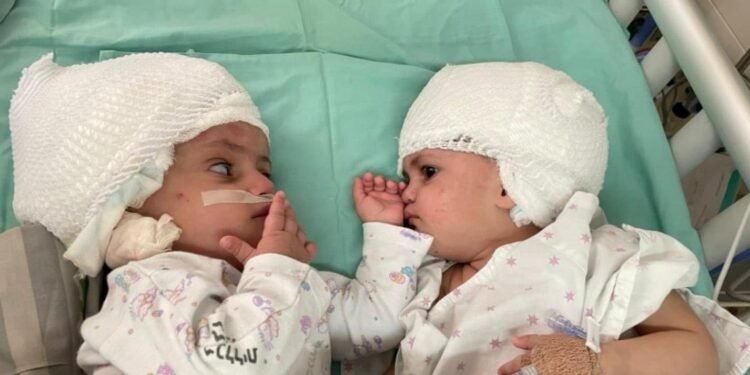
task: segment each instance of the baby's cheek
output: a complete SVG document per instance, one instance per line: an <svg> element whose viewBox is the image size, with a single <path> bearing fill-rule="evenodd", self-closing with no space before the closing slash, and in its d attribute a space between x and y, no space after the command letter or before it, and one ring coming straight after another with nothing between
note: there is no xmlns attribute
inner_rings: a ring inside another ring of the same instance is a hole
<svg viewBox="0 0 750 375"><path fill-rule="evenodd" d="M184 203L191 203L191 198L187 196L182 192L177 192L175 195L175 196L179 202Z"/></svg>
<svg viewBox="0 0 750 375"><path fill-rule="evenodd" d="M255 232L262 233L263 224L263 220L253 219L249 205L243 204L225 204L221 205L217 205L211 210L206 210L205 220L205 225L211 226L221 232L228 232L224 234L232 234L238 236L243 237Z"/></svg>
<svg viewBox="0 0 750 375"><path fill-rule="evenodd" d="M175 221L183 231L181 241L187 242L196 247L214 247L219 243L217 238L219 226L223 225L221 218L216 215L212 215L210 211L205 209L203 206L197 207L190 207L187 202L181 211L180 217L175 217Z"/></svg>

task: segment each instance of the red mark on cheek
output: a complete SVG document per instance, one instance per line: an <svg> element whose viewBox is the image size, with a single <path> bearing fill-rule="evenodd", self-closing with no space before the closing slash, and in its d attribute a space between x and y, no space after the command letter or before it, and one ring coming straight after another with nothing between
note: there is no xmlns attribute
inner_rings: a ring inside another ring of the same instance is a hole
<svg viewBox="0 0 750 375"><path fill-rule="evenodd" d="M186 200L184 201L190 203L190 199L185 199L184 193L180 192L176 194L177 199L180 200Z"/></svg>

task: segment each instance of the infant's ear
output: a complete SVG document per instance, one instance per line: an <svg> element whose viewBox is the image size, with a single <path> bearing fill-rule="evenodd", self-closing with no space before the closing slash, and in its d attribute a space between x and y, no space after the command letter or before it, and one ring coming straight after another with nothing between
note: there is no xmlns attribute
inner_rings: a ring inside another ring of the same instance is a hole
<svg viewBox="0 0 750 375"><path fill-rule="evenodd" d="M506 210L509 210L516 205L512 198L508 195L506 190L502 189L500 194L497 198L496 196L495 204L498 208Z"/></svg>

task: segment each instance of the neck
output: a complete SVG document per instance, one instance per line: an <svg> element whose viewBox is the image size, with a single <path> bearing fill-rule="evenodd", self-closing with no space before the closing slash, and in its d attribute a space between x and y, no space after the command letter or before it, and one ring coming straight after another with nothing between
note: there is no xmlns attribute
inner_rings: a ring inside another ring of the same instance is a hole
<svg viewBox="0 0 750 375"><path fill-rule="evenodd" d="M537 234L541 229L533 225L527 225L514 231L509 235L495 241L488 245L471 260L467 262L457 263L444 272L439 299L461 285L472 277L488 263L497 248L508 244L525 240Z"/></svg>
<svg viewBox="0 0 750 375"><path fill-rule="evenodd" d="M516 229L502 237L490 242L482 251L478 252L475 258L467 262L460 264L464 267L475 270L475 272L483 268L492 257L496 249L500 247L511 243L523 241L537 234L541 229L532 224L530 224Z"/></svg>

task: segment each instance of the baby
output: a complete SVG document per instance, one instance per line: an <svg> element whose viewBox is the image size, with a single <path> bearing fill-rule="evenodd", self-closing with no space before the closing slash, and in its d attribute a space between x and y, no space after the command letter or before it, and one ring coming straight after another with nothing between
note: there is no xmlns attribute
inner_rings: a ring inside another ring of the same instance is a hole
<svg viewBox="0 0 750 375"><path fill-rule="evenodd" d="M624 226L601 225L597 195L602 186L607 162L606 116L592 94L563 73L536 63L503 63L497 62L445 67L433 77L410 108L399 139L399 166L408 184L402 193L408 225L434 238L429 253L448 262L427 261L418 271L418 294L401 315L407 330L396 359L395 370L397 374L492 373L584 374L711 373L742 374L749 366L750 329L711 301L685 290L697 280L698 263L692 252L666 234ZM618 341L631 328L643 336Z"/></svg>
<svg viewBox="0 0 750 375"><path fill-rule="evenodd" d="M219 65L204 60L174 54L152 53L131 55L97 63L60 67L47 54L25 70L11 102L10 115L15 181L14 209L20 221L41 223L67 245L65 256L89 277L98 274L105 263L114 270L107 277L109 291L99 313L85 320L81 329L84 342L78 354L78 363L87 373L190 374L200 373L329 374L331 358L357 358L393 349L404 335L397 315L416 292L415 272L432 242L430 237L385 222L401 221L403 210L399 187L394 181L366 179L355 186L356 205L364 224L364 255L355 280L314 270L307 264L315 254L315 245L307 240L283 192L274 192L267 128L247 91Z"/></svg>

